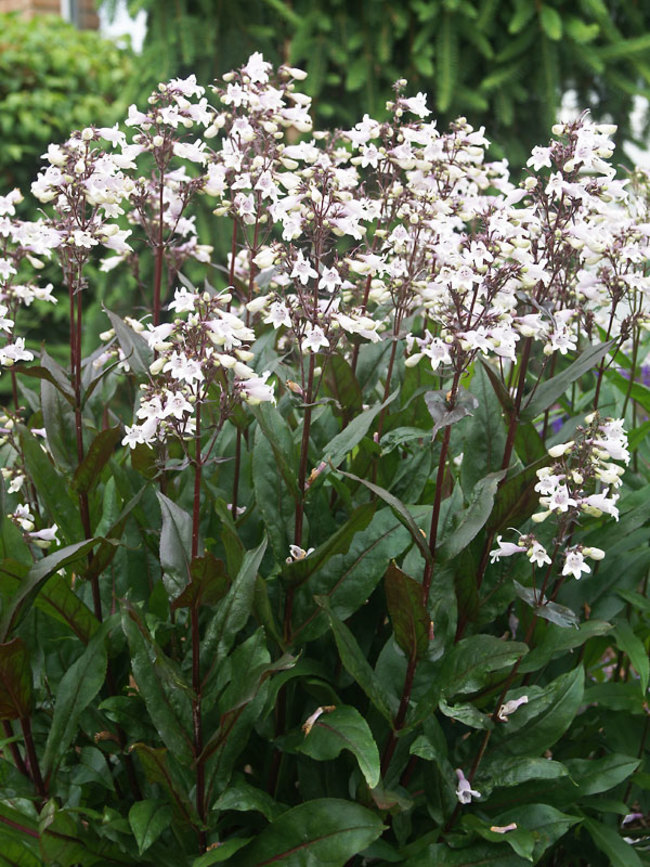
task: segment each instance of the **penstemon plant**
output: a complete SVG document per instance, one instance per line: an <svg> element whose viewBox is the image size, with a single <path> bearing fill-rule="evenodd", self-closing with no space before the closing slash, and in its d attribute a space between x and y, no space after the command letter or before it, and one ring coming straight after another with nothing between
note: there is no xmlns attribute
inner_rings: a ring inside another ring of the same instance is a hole
<svg viewBox="0 0 650 867"><path fill-rule="evenodd" d="M641 172L621 181L612 166L614 128L582 118L555 127L549 147L535 147L521 181L511 180L506 161L488 162L486 134L461 119L440 132L421 93L408 97L406 81L397 81L384 123L365 116L352 130L313 131L300 69L272 67L257 53L207 95L193 77L160 85L144 111L132 105L123 128L87 128L49 151L31 191L42 207L37 221L19 220L20 192L0 196L0 362L11 384L1 423L0 613L0 862L10 864L291 865L650 864L648 746L650 503L647 494L650 391L643 381L650 294L650 180ZM21 309L63 299L69 310L69 364L21 337ZM102 270L139 291L106 315L106 332L89 336L83 314L100 254ZM200 198L209 204L217 227L201 238L194 208ZM39 284L37 271L51 261L60 264L60 284ZM229 237L223 256L209 239Z"/></svg>

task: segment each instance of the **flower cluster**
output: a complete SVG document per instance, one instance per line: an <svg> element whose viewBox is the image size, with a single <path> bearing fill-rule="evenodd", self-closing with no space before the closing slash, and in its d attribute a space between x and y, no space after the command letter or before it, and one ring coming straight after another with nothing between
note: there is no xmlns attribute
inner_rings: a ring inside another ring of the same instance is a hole
<svg viewBox="0 0 650 867"><path fill-rule="evenodd" d="M610 491L620 486L624 468L613 461L621 461L627 465L630 459L622 419L602 418L595 412L585 417L585 425L577 428L574 440L551 447L548 452L554 463L537 470L538 481L535 486L543 510L534 514L531 519L538 525L553 515L558 523L555 546L562 549L563 563L562 576L572 576L579 579L583 573L589 573L591 569L584 557L597 561L603 559L605 552L600 548L578 544L564 544L582 515L599 517L606 513L618 521L619 513L616 505L619 495ZM520 536L518 543L505 542L497 535L497 547L490 552L491 563L524 551L534 566L551 565L552 559L545 548L533 533Z"/></svg>
<svg viewBox="0 0 650 867"><path fill-rule="evenodd" d="M172 322L146 326L134 320L130 324L140 333L157 356L150 366L150 382L144 385L136 415L140 422L126 428L123 444L132 448L141 443L150 445L171 435L184 440L196 434L196 409L205 403L216 404L219 428L230 413L235 402L241 401L252 405L274 400L273 387L267 383L270 374L268 370L259 376L249 365L254 356L247 346L256 336L239 318L225 309L231 298L229 294L195 293L183 288L177 289L169 308L178 315Z"/></svg>

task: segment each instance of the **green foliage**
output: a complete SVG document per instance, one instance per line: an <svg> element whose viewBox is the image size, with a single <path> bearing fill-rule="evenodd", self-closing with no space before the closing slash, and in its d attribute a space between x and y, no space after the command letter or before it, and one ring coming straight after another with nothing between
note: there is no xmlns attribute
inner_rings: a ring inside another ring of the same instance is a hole
<svg viewBox="0 0 650 867"><path fill-rule="evenodd" d="M40 157L50 144L65 140L72 129L80 129L91 124L108 126L116 122L125 110L124 91L133 75L134 67L129 53L91 31L80 31L57 16L36 16L28 21L16 14L1 14L0 19L0 179L5 190L17 187L25 191L36 176L41 164Z"/></svg>

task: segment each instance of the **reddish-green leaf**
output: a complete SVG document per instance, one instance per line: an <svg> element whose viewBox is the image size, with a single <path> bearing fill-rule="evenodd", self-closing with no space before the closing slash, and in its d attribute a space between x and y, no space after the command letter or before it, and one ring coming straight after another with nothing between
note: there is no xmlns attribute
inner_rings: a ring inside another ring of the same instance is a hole
<svg viewBox="0 0 650 867"><path fill-rule="evenodd" d="M397 567L394 561L389 564L384 582L388 612L392 622L396 642L406 654L409 659L420 659L427 652L429 641L429 617L423 600L422 585Z"/></svg>
<svg viewBox="0 0 650 867"><path fill-rule="evenodd" d="M32 675L28 649L21 638L16 637L10 641L0 645L0 719L18 719L27 717L31 714L32 692Z"/></svg>

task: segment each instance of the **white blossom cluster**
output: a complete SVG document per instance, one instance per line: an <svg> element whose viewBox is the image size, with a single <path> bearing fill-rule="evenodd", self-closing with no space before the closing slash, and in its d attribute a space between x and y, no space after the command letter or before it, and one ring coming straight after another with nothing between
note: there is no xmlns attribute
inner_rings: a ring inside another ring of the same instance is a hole
<svg viewBox="0 0 650 867"><path fill-rule="evenodd" d="M542 510L531 517L538 525L553 515L558 523L556 542L563 558L562 576L572 576L577 579L592 570L584 559L601 560L606 555L602 549L578 544L562 544L582 515L599 517L606 513L618 521L619 515L616 503L620 495L612 491L621 486L624 468L614 461L621 461L627 466L630 458L622 419L601 418L597 412L586 416L585 426L577 429L575 439L550 448L548 452L554 463L537 470L538 481L535 486ZM497 535L497 547L489 553L492 563L523 551L535 567L551 566L552 560L546 549L533 533L520 536L518 543L505 542Z"/></svg>
<svg viewBox="0 0 650 867"><path fill-rule="evenodd" d="M140 443L150 445L171 435L186 439L194 435L196 427L196 407L209 402L217 404L220 420L226 418L233 402L240 401L253 405L274 400L273 387L267 383L269 371L259 375L248 365L254 356L247 347L256 335L240 318L224 309L232 297L228 294L192 293L183 287L176 290L174 299L168 307L177 315L173 321L155 326L133 322L156 355L150 367L150 381L143 386L136 414L138 422L127 428L122 443L133 448Z"/></svg>
<svg viewBox="0 0 650 867"><path fill-rule="evenodd" d="M31 280L24 279L23 263L29 267L30 273L43 267L43 257L47 258L60 241L58 234L48 229L42 221L26 222L16 218L16 206L23 198L19 190L15 189L8 194L0 197L0 332L5 342L0 345L0 367L10 367L16 362L33 360L33 353L25 348L24 338L15 335L15 321L21 306L29 307L34 301L57 302L52 293L53 287L51 283L41 286Z"/></svg>

